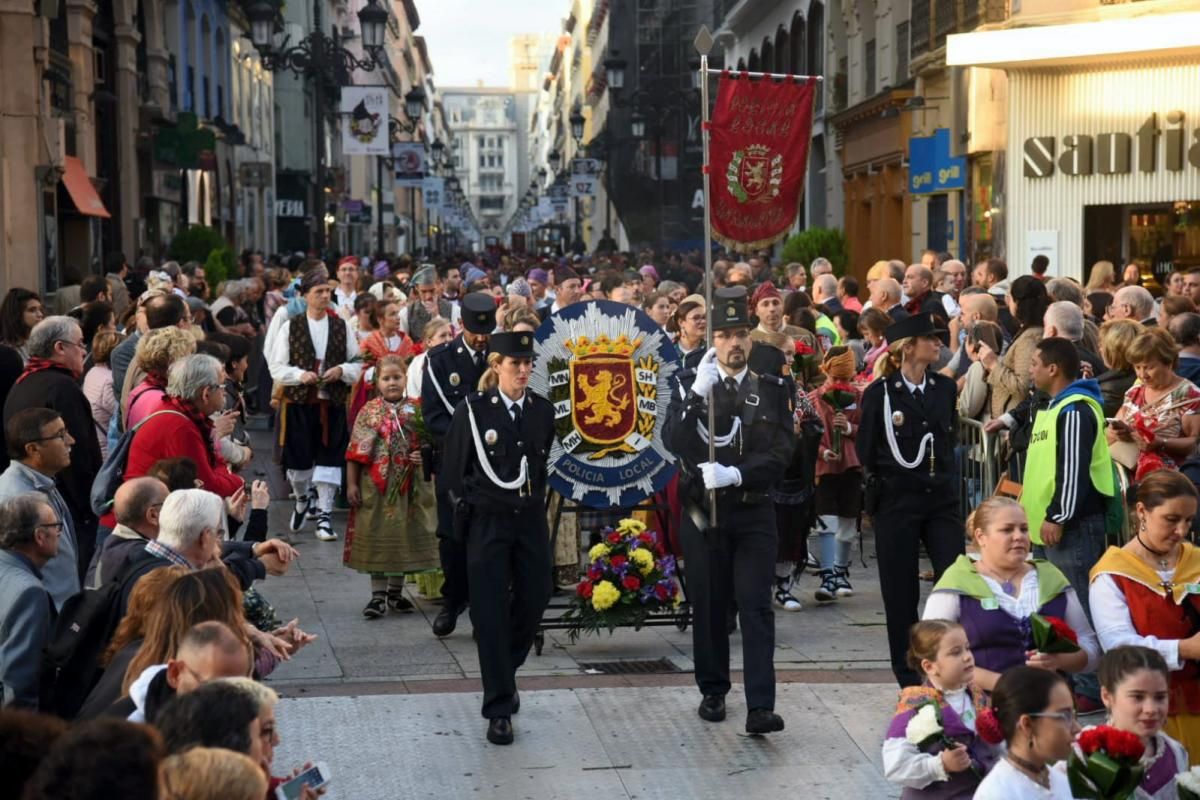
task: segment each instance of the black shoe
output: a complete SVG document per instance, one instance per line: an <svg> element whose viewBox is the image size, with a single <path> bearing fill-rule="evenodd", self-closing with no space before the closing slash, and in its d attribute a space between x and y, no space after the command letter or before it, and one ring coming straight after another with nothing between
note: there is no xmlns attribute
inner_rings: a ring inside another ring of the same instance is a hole
<svg viewBox="0 0 1200 800"><path fill-rule="evenodd" d="M521 704L520 699L519 692L515 690L514 691L512 702L512 710L511 712L514 716L519 713Z"/></svg>
<svg viewBox="0 0 1200 800"><path fill-rule="evenodd" d="M387 606L391 611L401 613L411 613L415 608L412 602L407 599L403 594L394 594L389 592L387 596Z"/></svg>
<svg viewBox="0 0 1200 800"><path fill-rule="evenodd" d="M490 720L489 723L486 736L487 740L493 744L500 745L508 745L512 743L514 739L514 735L510 717L499 717Z"/></svg>
<svg viewBox="0 0 1200 800"><path fill-rule="evenodd" d="M386 611L386 607L384 597L374 596L368 603L363 611L363 616L369 619L379 618L385 615Z"/></svg>
<svg viewBox="0 0 1200 800"><path fill-rule="evenodd" d="M766 708L751 709L748 713L745 729L748 734L765 734L784 730L785 725L783 718Z"/></svg>
<svg viewBox="0 0 1200 800"><path fill-rule="evenodd" d="M714 723L724 721L726 717L726 706L724 697L720 695L705 695L698 709L698 715L706 721Z"/></svg>
<svg viewBox="0 0 1200 800"><path fill-rule="evenodd" d="M432 625L433 633L438 637L444 637L453 633L456 628L458 616L462 608L452 605L445 604L437 615Z"/></svg>
<svg viewBox="0 0 1200 800"><path fill-rule="evenodd" d="M290 520L289 528L293 532L298 532L303 528L307 519L311 505L311 500L307 495L302 498L297 498L294 504L294 508Z"/></svg>

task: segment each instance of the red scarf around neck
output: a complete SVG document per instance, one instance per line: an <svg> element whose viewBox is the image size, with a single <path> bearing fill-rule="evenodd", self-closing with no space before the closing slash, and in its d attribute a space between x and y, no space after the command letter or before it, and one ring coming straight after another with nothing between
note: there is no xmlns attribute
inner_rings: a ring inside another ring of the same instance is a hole
<svg viewBox="0 0 1200 800"><path fill-rule="evenodd" d="M24 370L18 378L16 383L20 383L31 375L45 370L56 369L68 373L78 382L81 376L63 364L47 359L39 357L31 357L27 362Z"/></svg>
<svg viewBox="0 0 1200 800"><path fill-rule="evenodd" d="M210 466L217 467L218 463L212 438L213 424L211 419L199 411L191 401L183 398L168 396L164 397L164 407L181 413L188 417L200 430L204 443Z"/></svg>

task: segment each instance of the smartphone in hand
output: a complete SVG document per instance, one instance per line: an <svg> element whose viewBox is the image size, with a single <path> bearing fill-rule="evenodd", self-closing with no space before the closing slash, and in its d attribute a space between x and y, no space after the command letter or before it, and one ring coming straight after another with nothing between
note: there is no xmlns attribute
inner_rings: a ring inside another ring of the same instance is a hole
<svg viewBox="0 0 1200 800"><path fill-rule="evenodd" d="M300 800L304 787L309 786L315 791L324 788L329 782L331 777L327 764L323 762L318 762L295 777L279 785L275 791L277 800Z"/></svg>

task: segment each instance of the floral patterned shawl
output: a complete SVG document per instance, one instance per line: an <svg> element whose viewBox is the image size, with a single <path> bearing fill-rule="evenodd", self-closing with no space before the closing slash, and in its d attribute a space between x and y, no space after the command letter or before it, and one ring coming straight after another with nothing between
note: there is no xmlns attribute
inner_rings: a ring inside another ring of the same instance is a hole
<svg viewBox="0 0 1200 800"><path fill-rule="evenodd" d="M369 475L379 492L390 500L394 500L396 493L406 493L412 485L413 466L409 455L415 444L415 434L412 427L412 406L406 402L393 404L378 397L369 401L362 407L355 420L346 454L347 459L367 466Z"/></svg>

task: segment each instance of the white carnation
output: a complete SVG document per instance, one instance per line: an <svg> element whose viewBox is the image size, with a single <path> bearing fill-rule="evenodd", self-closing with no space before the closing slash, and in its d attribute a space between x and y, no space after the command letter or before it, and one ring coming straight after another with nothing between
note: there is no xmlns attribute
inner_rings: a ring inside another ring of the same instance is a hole
<svg viewBox="0 0 1200 800"><path fill-rule="evenodd" d="M1181 788L1186 789L1200 796L1200 767L1193 767L1190 771L1178 774L1176 777L1177 786Z"/></svg>
<svg viewBox="0 0 1200 800"><path fill-rule="evenodd" d="M917 712L907 725L905 731L906 740L918 747L925 745L932 739L942 734L943 728L937 717L937 709L931 704L925 704Z"/></svg>

